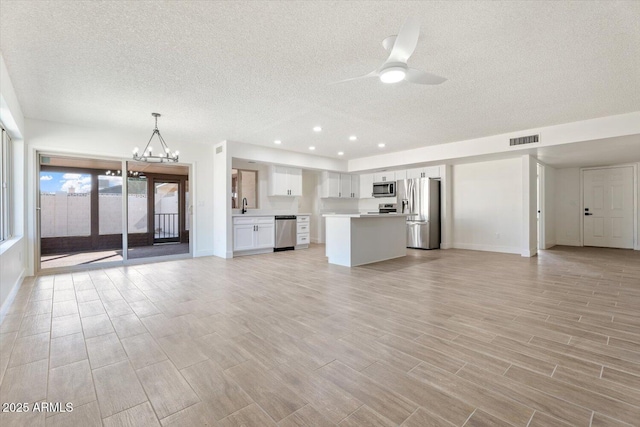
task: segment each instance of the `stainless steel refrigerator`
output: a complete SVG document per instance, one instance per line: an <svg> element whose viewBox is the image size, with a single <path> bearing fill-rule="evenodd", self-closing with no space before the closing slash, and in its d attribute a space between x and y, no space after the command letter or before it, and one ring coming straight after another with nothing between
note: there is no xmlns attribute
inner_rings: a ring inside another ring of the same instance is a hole
<svg viewBox="0 0 640 427"><path fill-rule="evenodd" d="M398 212L408 214L406 231L407 232L407 248L436 249L440 248L440 180L427 178L397 180L397 206Z"/></svg>

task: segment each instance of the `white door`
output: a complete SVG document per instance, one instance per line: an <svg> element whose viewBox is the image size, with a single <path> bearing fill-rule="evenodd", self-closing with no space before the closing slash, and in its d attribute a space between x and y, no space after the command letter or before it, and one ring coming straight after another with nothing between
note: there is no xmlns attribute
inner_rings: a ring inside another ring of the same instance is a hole
<svg viewBox="0 0 640 427"><path fill-rule="evenodd" d="M234 250L238 251L243 250L253 249L255 245L254 241L255 225L244 224L240 225L233 225L234 235Z"/></svg>
<svg viewBox="0 0 640 427"><path fill-rule="evenodd" d="M360 193L361 198L373 198L372 194L373 190L374 174L361 174L360 177L360 186L359 190L361 190Z"/></svg>
<svg viewBox="0 0 640 427"><path fill-rule="evenodd" d="M289 195L294 196L302 196L302 170L297 168L289 168L287 172L288 172L288 183Z"/></svg>
<svg viewBox="0 0 640 427"><path fill-rule="evenodd" d="M352 175L351 178L351 191L353 195L354 198L359 198L360 196L360 176L356 175Z"/></svg>
<svg viewBox="0 0 640 427"><path fill-rule="evenodd" d="M270 169L270 195L288 195L288 179L287 170L285 167L277 166L272 166Z"/></svg>
<svg viewBox="0 0 640 427"><path fill-rule="evenodd" d="M333 172L325 172L325 180L324 184L325 188L325 192L324 196L330 198L335 198L339 197L340 191L340 174Z"/></svg>
<svg viewBox="0 0 640 427"><path fill-rule="evenodd" d="M603 169L586 170L583 175L584 223L584 246L591 246L633 249L633 168L629 166Z"/></svg>
<svg viewBox="0 0 640 427"><path fill-rule="evenodd" d="M341 174L340 177L340 192L339 197L346 198L350 198L351 196L351 176L346 174Z"/></svg>
<svg viewBox="0 0 640 427"><path fill-rule="evenodd" d="M411 169L407 170L407 179L423 178L421 177L423 177L424 169L425 168L414 168L416 169Z"/></svg>
<svg viewBox="0 0 640 427"><path fill-rule="evenodd" d="M256 235L255 248L273 248L275 245L275 231L274 224L273 223L269 224L258 224L256 228Z"/></svg>

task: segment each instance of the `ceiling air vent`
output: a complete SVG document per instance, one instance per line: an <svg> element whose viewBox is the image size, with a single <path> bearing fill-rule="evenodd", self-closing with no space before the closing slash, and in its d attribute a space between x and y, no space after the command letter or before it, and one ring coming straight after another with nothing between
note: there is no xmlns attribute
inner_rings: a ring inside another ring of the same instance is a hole
<svg viewBox="0 0 640 427"><path fill-rule="evenodd" d="M526 144L535 143L539 142L539 135L531 135L529 136L519 137L510 139L510 146L513 146Z"/></svg>

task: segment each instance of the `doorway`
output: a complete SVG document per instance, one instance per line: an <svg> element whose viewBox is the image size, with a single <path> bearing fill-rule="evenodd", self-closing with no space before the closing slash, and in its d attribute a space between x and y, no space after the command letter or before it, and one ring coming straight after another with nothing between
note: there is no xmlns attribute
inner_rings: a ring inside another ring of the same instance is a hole
<svg viewBox="0 0 640 427"><path fill-rule="evenodd" d="M634 219L634 212L633 179L634 171L633 166L624 166L583 170L583 226L584 246L591 246L629 249L633 249Z"/></svg>
<svg viewBox="0 0 640 427"><path fill-rule="evenodd" d="M180 182L170 181L163 179L153 178L152 183L153 189L151 203L153 222L153 244L166 243L176 243L180 242L180 231L184 228L181 222L184 222L184 215L181 208L184 204L179 201L183 196L180 186Z"/></svg>
<svg viewBox="0 0 640 427"><path fill-rule="evenodd" d="M123 261L122 246L122 197L123 193L122 162L118 161L55 156L38 155L38 221L39 238L38 242L39 254L38 260L39 270L62 268Z"/></svg>
<svg viewBox="0 0 640 427"><path fill-rule="evenodd" d="M143 164L136 162L128 162L128 242L127 249L128 259L132 259L185 254L189 253L190 207L188 168L180 165L150 164Z"/></svg>
<svg viewBox="0 0 640 427"><path fill-rule="evenodd" d="M185 165L149 164L116 160L37 152L36 157L36 176L37 184L35 266L37 272L73 271L96 267L103 267L140 262L139 258L160 257L165 259L183 258L191 253L189 238L191 223L191 210L189 192L189 167Z"/></svg>

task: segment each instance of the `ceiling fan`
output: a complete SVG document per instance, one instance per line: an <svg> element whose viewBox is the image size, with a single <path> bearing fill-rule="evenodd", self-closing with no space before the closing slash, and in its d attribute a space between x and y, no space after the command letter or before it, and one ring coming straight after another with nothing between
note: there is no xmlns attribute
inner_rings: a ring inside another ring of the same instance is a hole
<svg viewBox="0 0 640 427"><path fill-rule="evenodd" d="M390 52L389 56L385 62L377 69L365 75L336 82L333 84L372 77L379 77L383 83L394 83L404 80L412 83L428 85L437 85L442 83L448 79L424 71L408 67L407 61L414 51L417 45L420 29L420 25L416 19L409 17L405 22L397 35L393 35L386 38L382 41L383 47Z"/></svg>

